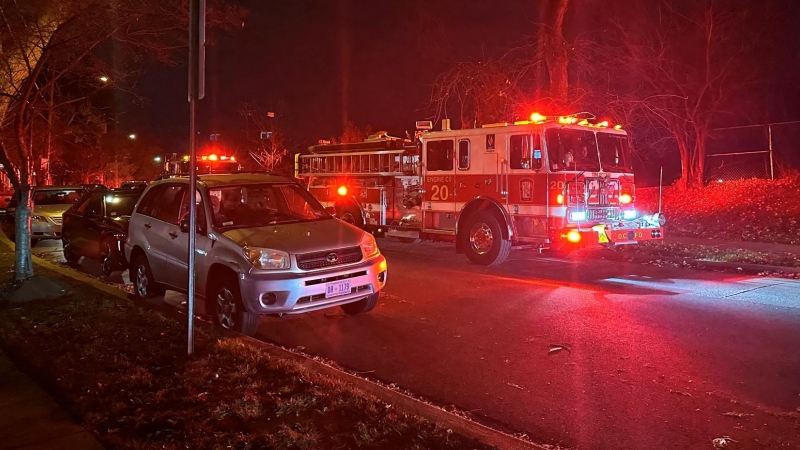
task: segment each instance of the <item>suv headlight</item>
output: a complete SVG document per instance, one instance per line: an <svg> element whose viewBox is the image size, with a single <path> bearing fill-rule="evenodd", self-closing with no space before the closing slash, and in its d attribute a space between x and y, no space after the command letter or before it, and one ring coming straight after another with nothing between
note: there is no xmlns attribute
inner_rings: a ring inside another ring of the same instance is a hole
<svg viewBox="0 0 800 450"><path fill-rule="evenodd" d="M31 220L36 221L46 222L47 221L45 217L40 215L31 215Z"/></svg>
<svg viewBox="0 0 800 450"><path fill-rule="evenodd" d="M255 268L273 270L290 268L290 258L288 253L281 251L272 249L253 247L244 247L243 252L245 256Z"/></svg>
<svg viewBox="0 0 800 450"><path fill-rule="evenodd" d="M363 237L360 245L365 259L368 259L378 255L380 253L374 236L366 232Z"/></svg>

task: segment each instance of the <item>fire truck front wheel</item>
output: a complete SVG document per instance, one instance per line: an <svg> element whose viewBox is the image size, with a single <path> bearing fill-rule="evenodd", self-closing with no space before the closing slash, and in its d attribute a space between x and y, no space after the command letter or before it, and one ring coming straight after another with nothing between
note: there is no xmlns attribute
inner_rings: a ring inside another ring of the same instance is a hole
<svg viewBox="0 0 800 450"><path fill-rule="evenodd" d="M467 256L473 263L481 265L495 265L504 262L509 255L511 247L511 241L503 236L500 222L494 215L487 211L478 211L467 218L464 224L460 229L458 238L462 240L462 247Z"/></svg>

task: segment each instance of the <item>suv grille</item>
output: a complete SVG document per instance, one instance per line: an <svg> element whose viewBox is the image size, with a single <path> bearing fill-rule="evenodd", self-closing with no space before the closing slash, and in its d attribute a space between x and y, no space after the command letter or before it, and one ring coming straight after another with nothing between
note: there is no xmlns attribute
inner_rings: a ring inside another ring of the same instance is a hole
<svg viewBox="0 0 800 450"><path fill-rule="evenodd" d="M61 217L52 217L50 218L52 222L58 225L61 225L63 220L63 218Z"/></svg>
<svg viewBox="0 0 800 450"><path fill-rule="evenodd" d="M298 254L296 257L299 268L303 270L310 270L341 265L354 263L362 260L363 257L360 246L351 247L303 254Z"/></svg>

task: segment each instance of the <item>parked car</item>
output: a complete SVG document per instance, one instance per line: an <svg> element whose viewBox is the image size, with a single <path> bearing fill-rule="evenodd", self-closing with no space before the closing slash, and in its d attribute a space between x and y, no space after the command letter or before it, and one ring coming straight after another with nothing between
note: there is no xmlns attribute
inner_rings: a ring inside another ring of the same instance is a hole
<svg viewBox="0 0 800 450"><path fill-rule="evenodd" d="M387 279L387 266L373 236L356 227L334 218L304 189L290 179L268 174L240 173L199 175L196 195L189 193L188 179L180 177L156 181L148 186L131 217L125 252L130 263L131 277L135 294L143 298L160 295L168 288L186 293L188 285L188 215L190 200L198 204L198 227L196 247L196 293L206 299L206 307L220 326L250 335L255 334L260 314L299 314L339 305L348 314L362 314L374 309Z"/></svg>
<svg viewBox="0 0 800 450"><path fill-rule="evenodd" d="M143 190L117 190L99 191L91 193L64 213L62 234L63 252L66 260L72 262L79 260L83 256L100 262L103 272L107 275L119 270L124 270L128 267L123 248L127 233L130 216Z"/></svg>
<svg viewBox="0 0 800 450"><path fill-rule="evenodd" d="M85 188L78 186L47 186L36 186L32 194L34 207L31 216L31 245L34 246L40 239L60 239L62 228L62 214L86 194ZM19 200L19 194L17 191L10 201L7 210L7 219L10 223L14 223L14 218Z"/></svg>
<svg viewBox="0 0 800 450"><path fill-rule="evenodd" d="M109 189L108 187L103 184L97 183L89 183L85 184L82 184L83 189L84 188L88 191L104 191Z"/></svg>
<svg viewBox="0 0 800 450"><path fill-rule="evenodd" d="M148 185L148 181L125 181L120 185L119 189L144 189Z"/></svg>

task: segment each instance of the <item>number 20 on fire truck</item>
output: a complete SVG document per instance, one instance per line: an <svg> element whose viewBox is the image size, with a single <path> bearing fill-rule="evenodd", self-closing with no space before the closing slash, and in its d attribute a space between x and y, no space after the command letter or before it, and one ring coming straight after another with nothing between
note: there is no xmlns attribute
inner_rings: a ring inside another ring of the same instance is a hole
<svg viewBox="0 0 800 450"><path fill-rule="evenodd" d="M664 216L660 214L643 215L635 207L635 187L627 133L620 127L573 116L547 117L534 113L529 120L510 123L487 124L475 129L451 130L447 119L442 121L442 130L433 131L431 122L418 122L414 140L394 138L382 132L356 144L320 144L309 148L309 153L295 156L295 175L307 182L311 193L340 218L371 231L408 242L424 239L449 240L474 263L488 265L501 263L507 258L512 244L523 244L542 249L611 246L663 239Z"/></svg>

